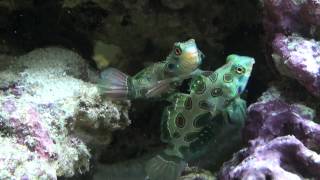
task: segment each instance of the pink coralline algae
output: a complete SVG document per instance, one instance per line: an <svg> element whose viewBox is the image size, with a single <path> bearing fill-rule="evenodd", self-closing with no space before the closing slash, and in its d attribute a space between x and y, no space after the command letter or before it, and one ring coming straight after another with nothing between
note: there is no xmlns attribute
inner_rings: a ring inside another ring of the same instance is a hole
<svg viewBox="0 0 320 180"><path fill-rule="evenodd" d="M244 132L244 139L249 142L249 146L235 154L233 159L224 164L220 172L220 178L228 180L231 179L273 179L277 180L284 179L320 178L320 155L317 153L320 149L320 125L312 121L314 114L313 110L303 105L297 104L289 104L279 98L267 98L263 97L260 101L251 105L248 109L248 120Z"/></svg>
<svg viewBox="0 0 320 180"><path fill-rule="evenodd" d="M313 95L320 96L320 43L314 40L305 39L297 35L288 36L288 37L281 34L278 34L273 42L273 59L278 70L282 74L297 80L310 91Z"/></svg>
<svg viewBox="0 0 320 180"><path fill-rule="evenodd" d="M53 144L52 140L49 135L47 130L45 129L40 117L39 118L39 114L36 109L32 108L31 108L27 111L28 113L26 117L26 126L30 128L30 132L33 137L34 137L36 141L35 150L41 155L48 158L54 154L53 149Z"/></svg>
<svg viewBox="0 0 320 180"><path fill-rule="evenodd" d="M11 129L11 134L15 134L18 143L25 145L32 151L36 151L41 157L48 159L54 155L52 138L49 135L48 130L44 126L39 113L34 107L30 107L26 112L25 116L21 117L12 117L6 122L2 122L2 128Z"/></svg>

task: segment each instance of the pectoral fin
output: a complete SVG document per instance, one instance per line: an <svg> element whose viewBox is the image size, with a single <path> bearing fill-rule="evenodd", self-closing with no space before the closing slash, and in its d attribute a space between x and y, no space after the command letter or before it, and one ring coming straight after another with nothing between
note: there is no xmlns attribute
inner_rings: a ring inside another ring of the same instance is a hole
<svg viewBox="0 0 320 180"><path fill-rule="evenodd" d="M224 112L225 116L226 119L227 117L228 122L230 122L232 124L236 124L242 126L243 126L245 121L247 117L246 109L247 109L246 101L240 98L236 98L225 110Z"/></svg>
<svg viewBox="0 0 320 180"><path fill-rule="evenodd" d="M158 96L170 90L170 83L172 82L165 80L161 80L163 81L159 81L149 90L147 92L145 95L147 98Z"/></svg>
<svg viewBox="0 0 320 180"><path fill-rule="evenodd" d="M175 82L179 82L191 76L192 75L182 75L184 76L179 76L162 80L156 82L154 86L151 89L147 91L146 96L147 97L152 97L160 95L170 90L171 88L171 84Z"/></svg>

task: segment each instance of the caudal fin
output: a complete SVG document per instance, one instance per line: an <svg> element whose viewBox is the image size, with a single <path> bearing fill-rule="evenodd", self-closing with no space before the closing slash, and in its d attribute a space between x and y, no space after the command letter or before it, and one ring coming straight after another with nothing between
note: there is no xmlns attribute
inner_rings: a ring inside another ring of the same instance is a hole
<svg viewBox="0 0 320 180"><path fill-rule="evenodd" d="M99 81L98 82L98 86L101 93L105 95L109 98L115 100L127 99L128 97L129 92L128 81L129 76L122 72L114 68L109 68L101 72Z"/></svg>
<svg viewBox="0 0 320 180"><path fill-rule="evenodd" d="M178 176L179 176L186 164L182 160L182 159L172 157L168 157L160 155L157 155L147 161L145 168L146 173L150 180L176 180Z"/></svg>

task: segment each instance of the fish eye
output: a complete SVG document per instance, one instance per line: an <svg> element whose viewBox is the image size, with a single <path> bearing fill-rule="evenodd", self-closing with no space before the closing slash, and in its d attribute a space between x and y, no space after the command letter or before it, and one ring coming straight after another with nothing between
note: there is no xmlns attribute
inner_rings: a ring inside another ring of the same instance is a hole
<svg viewBox="0 0 320 180"><path fill-rule="evenodd" d="M245 68L241 66L237 66L236 68L235 66L235 72L238 74L244 74L245 72Z"/></svg>
<svg viewBox="0 0 320 180"><path fill-rule="evenodd" d="M182 52L181 48L177 47L174 47L174 49L175 55L179 56L183 53Z"/></svg>

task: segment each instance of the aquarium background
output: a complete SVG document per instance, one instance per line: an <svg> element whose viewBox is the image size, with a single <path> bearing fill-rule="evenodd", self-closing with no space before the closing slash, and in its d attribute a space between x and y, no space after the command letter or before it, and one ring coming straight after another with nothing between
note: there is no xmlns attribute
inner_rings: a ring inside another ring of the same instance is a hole
<svg viewBox="0 0 320 180"><path fill-rule="evenodd" d="M110 101L101 96L96 85L99 79L99 73L109 67L114 67L128 74L133 75L153 63L165 60L175 42L195 39L197 46L206 55L200 69L213 71L224 64L229 54L237 54L254 57L255 63L248 85L242 97L248 104L247 117L244 128L230 128L220 129L210 145L209 151L200 157L191 161L178 179L305 179L320 178L320 128L318 121L320 86L320 45L319 41L320 11L320 2L316 0L208 0L200 1L180 0L0 0L0 147L0 179L19 179L100 180L107 179L110 171L126 172L128 168L135 172L129 177L136 180L135 175L141 172L140 162L144 157L157 152L167 146L160 139L160 122L163 109L170 104L163 99L138 99L129 101ZM180 92L187 92L189 80L180 87Z"/></svg>

